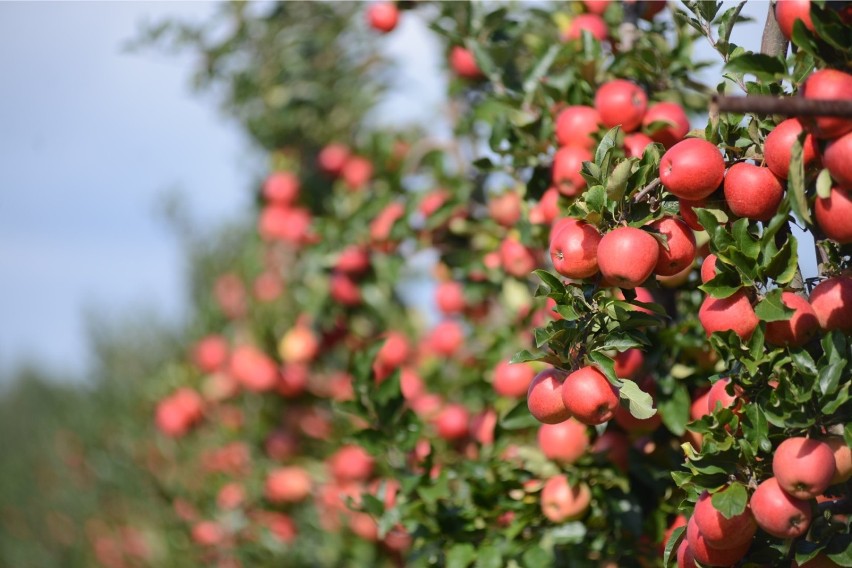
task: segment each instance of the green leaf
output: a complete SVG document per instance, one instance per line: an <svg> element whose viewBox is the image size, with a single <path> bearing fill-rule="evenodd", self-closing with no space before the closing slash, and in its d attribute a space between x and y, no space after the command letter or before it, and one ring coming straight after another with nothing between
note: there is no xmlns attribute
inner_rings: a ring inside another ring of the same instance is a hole
<svg viewBox="0 0 852 568"><path fill-rule="evenodd" d="M729 519L744 512L748 503L748 493L745 487L740 483L735 482L729 485L727 488L712 495L711 500L713 507L721 513L724 518Z"/></svg>
<svg viewBox="0 0 852 568"><path fill-rule="evenodd" d="M763 452L769 452L773 449L768 437L768 422L764 414L759 405L753 404L745 405L742 422L743 433L745 438L753 447L758 448Z"/></svg>
<svg viewBox="0 0 852 568"><path fill-rule="evenodd" d="M610 357L598 351L594 351L589 354L589 356L599 369L606 377L612 385L617 387L621 385L621 381L617 376L614 369L614 360Z"/></svg>
<svg viewBox="0 0 852 568"><path fill-rule="evenodd" d="M549 287L552 292L565 293L565 285L559 280L560 279L544 269L538 269L533 272L543 283Z"/></svg>
<svg viewBox="0 0 852 568"><path fill-rule="evenodd" d="M604 136L595 153L595 163L598 165L602 165L607 155L612 149L615 146L620 127L616 126L608 131L606 135Z"/></svg>
<svg viewBox="0 0 852 568"><path fill-rule="evenodd" d="M779 58L765 54L748 52L730 59L724 69L730 72L755 75L758 79L765 80L772 80L787 73L787 68L785 63Z"/></svg>
<svg viewBox="0 0 852 568"><path fill-rule="evenodd" d="M807 132L802 132L793 144L791 148L791 160L788 178L788 188L787 197L793 210L798 218L808 225L813 225L813 221L808 207L805 189L805 180L803 160L803 142Z"/></svg>
<svg viewBox="0 0 852 568"><path fill-rule="evenodd" d="M667 568L674 565L676 560L676 551L680 545L680 543L685 536L686 527L681 526L675 529L672 533L667 543L664 551L663 566Z"/></svg>
<svg viewBox="0 0 852 568"><path fill-rule="evenodd" d="M447 568L465 568L471 564L476 559L477 555L476 551L473 545L469 543L461 543L452 546L446 555L446 564Z"/></svg>
<svg viewBox="0 0 852 568"><path fill-rule="evenodd" d="M538 62L524 81L523 86L523 90L525 94L525 99L531 100L532 95L538 88L541 83L541 79L546 76L548 71L552 65L562 46L559 44L553 44Z"/></svg>
<svg viewBox="0 0 852 568"><path fill-rule="evenodd" d="M516 430L534 427L539 424L529 411L529 408L524 400L510 410L500 419L499 423L500 427L506 430Z"/></svg>
<svg viewBox="0 0 852 568"><path fill-rule="evenodd" d="M690 420L690 408L691 400L687 389L681 382L677 382L670 397L663 398L658 402L658 406L664 425L674 434L679 436L685 433L686 425Z"/></svg>
<svg viewBox="0 0 852 568"><path fill-rule="evenodd" d="M770 278L780 285L785 285L790 283L795 276L798 270L798 252L797 240L791 234L780 249L775 254L768 258L768 261L764 267L763 274L766 278Z"/></svg>
<svg viewBox="0 0 852 568"><path fill-rule="evenodd" d="M818 197L821 198L826 199L830 197L831 190L833 183L829 170L825 168L820 171L816 181L816 192Z"/></svg>
<svg viewBox="0 0 852 568"><path fill-rule="evenodd" d="M628 159L617 164L607 181L606 192L610 199L617 201L621 200L624 194L630 177L633 164L635 160Z"/></svg>
<svg viewBox="0 0 852 568"><path fill-rule="evenodd" d="M818 377L818 383L820 388L820 392L824 395L833 394L837 389L843 371L847 365L846 359L833 362L819 370Z"/></svg>
<svg viewBox="0 0 852 568"><path fill-rule="evenodd" d="M782 289L775 289L768 293L765 298L758 303L755 307L755 314L763 321L769 322L789 320L795 312L784 304L782 300Z"/></svg>
<svg viewBox="0 0 852 568"><path fill-rule="evenodd" d="M754 236L749 233L749 220L745 218L736 221L732 227L732 234L738 249L748 258L754 260L758 258L761 249L759 241Z"/></svg>
<svg viewBox="0 0 852 568"><path fill-rule="evenodd" d="M479 546L475 566L477 568L501 568L503 564L502 561L502 555L499 549L492 545Z"/></svg>
<svg viewBox="0 0 852 568"><path fill-rule="evenodd" d="M599 185L594 185L587 190L584 195L583 198L587 205L590 211L600 213L605 209L606 203L606 192L603 186Z"/></svg>
<svg viewBox="0 0 852 568"><path fill-rule="evenodd" d="M619 392L620 399L627 402L626 406L633 417L641 420L650 418L655 415L657 411L653 406L653 399L649 394L641 390L636 383L630 380L624 379Z"/></svg>

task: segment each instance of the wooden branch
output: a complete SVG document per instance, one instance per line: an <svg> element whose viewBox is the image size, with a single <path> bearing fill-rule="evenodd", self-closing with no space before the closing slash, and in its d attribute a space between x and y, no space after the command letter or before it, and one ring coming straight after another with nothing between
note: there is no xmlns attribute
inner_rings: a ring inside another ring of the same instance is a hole
<svg viewBox="0 0 852 568"><path fill-rule="evenodd" d="M807 116L832 116L848 118L852 118L852 100L835 100L807 99L800 97L747 96L741 97L716 95L711 99L710 108L721 112L752 113L763 115Z"/></svg>
<svg viewBox="0 0 852 568"><path fill-rule="evenodd" d="M662 183L659 177L653 180L641 190L633 197L633 202L638 203L644 199L649 193L658 187Z"/></svg>
<svg viewBox="0 0 852 568"><path fill-rule="evenodd" d="M775 57L776 56L785 57L787 50L788 42L781 31L775 16L775 0L768 3L768 10L762 38L761 49L761 53Z"/></svg>

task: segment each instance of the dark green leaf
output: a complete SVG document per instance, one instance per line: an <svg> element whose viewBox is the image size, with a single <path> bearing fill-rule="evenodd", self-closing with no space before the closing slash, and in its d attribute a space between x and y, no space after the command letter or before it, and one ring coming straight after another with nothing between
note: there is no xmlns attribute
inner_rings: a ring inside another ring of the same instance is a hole
<svg viewBox="0 0 852 568"><path fill-rule="evenodd" d="M552 292L564 293L565 289L565 285L559 280L560 279L544 269L538 269L533 272L543 283L549 287Z"/></svg>
<svg viewBox="0 0 852 568"><path fill-rule="evenodd" d="M743 485L739 483L733 483L727 488L712 495L711 500L713 507L721 513L723 517L729 519L744 512L748 502L748 493Z"/></svg>
<svg viewBox="0 0 852 568"><path fill-rule="evenodd" d="M446 558L446 564L447 568L465 568L471 564L476 559L477 555L476 551L472 544L466 543L461 543L452 546L447 553Z"/></svg>
<svg viewBox="0 0 852 568"><path fill-rule="evenodd" d="M736 73L751 74L762 80L771 80L781 75L785 75L787 71L786 65L780 58L760 53L745 53L731 59L725 66L725 70Z"/></svg>
<svg viewBox="0 0 852 568"><path fill-rule="evenodd" d="M820 388L820 392L824 395L833 394L837 389L842 373L848 364L846 360L835 361L820 369L818 375L818 383Z"/></svg>
<svg viewBox="0 0 852 568"><path fill-rule="evenodd" d="M768 293L765 298L758 303L755 307L755 314L762 320L767 322L782 321L789 320L795 312L784 304L782 300L782 289L775 289Z"/></svg>
<svg viewBox="0 0 852 568"><path fill-rule="evenodd" d="M805 181L803 159L803 141L806 133L802 132L793 144L791 150L791 162L789 170L787 199L788 199L793 210L798 218L808 225L812 225L813 223L807 202L805 190Z"/></svg>

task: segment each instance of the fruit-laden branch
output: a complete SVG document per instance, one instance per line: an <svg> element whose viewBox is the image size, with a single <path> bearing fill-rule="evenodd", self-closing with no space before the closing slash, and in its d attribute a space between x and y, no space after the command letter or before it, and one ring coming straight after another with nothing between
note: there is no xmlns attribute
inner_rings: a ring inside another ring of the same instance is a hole
<svg viewBox="0 0 852 568"><path fill-rule="evenodd" d="M762 115L809 116L832 116L852 118L852 101L846 100L830 100L808 99L797 97L749 96L725 96L717 95L712 98L710 105L711 111L742 113L753 113Z"/></svg>

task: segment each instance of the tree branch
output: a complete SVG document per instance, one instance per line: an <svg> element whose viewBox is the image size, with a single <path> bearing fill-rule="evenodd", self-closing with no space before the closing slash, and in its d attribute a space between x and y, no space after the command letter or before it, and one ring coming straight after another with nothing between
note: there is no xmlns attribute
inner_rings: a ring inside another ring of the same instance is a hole
<svg viewBox="0 0 852 568"><path fill-rule="evenodd" d="M775 16L775 0L771 0L768 4L768 10L762 38L761 49L761 53L772 56L778 56L785 57L787 50L788 42L781 31Z"/></svg>
<svg viewBox="0 0 852 568"><path fill-rule="evenodd" d="M714 95L711 100L711 112L714 107L720 112L751 113L762 115L809 116L832 116L852 118L852 100L807 99L800 97L746 96L732 96Z"/></svg>

